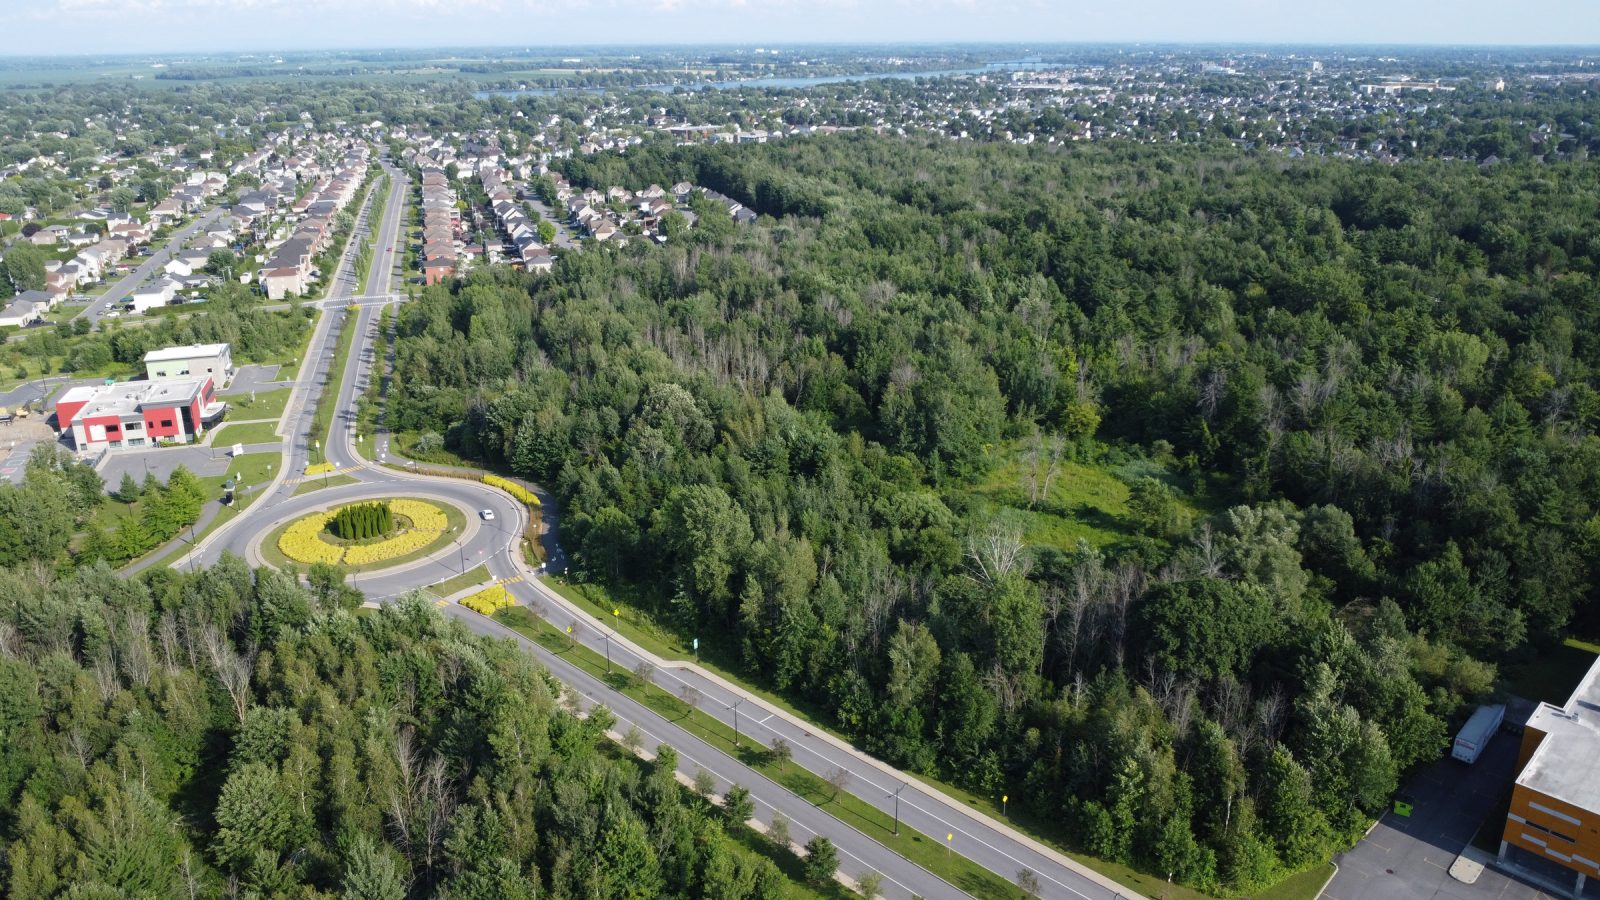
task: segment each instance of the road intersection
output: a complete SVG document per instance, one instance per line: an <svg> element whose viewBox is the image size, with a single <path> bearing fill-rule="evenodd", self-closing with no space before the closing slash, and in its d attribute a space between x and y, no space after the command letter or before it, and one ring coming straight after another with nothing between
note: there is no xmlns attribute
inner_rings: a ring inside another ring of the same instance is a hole
<svg viewBox="0 0 1600 900"><path fill-rule="evenodd" d="M482 566L521 603L544 613L549 620L578 623L572 637L630 670L647 661L656 668L656 684L672 692L691 687L703 698L699 710L725 723L738 716L741 733L767 746L780 737L792 748L793 762L821 777L848 772L844 791L885 812L896 810L903 825L935 839L1010 883L1024 869L1037 875L1043 896L1095 900L1139 896L1002 823L966 807L810 724L689 663L658 658L635 646L556 593L522 557L518 543L529 521L526 507L505 493L472 480L428 476L365 459L357 447L374 451L383 444L356 434L356 401L382 369L375 352L381 308L400 302L400 295L382 293L392 285L405 175L387 165L392 183L368 282L374 294L356 300L349 253L342 259L298 382L278 428L285 440L285 461L261 499L200 542L173 566L214 563L225 551L263 565L260 544L276 527L315 510L368 498L405 496L452 505L467 513L465 527L449 546L422 560L353 577L355 586L380 603ZM960 897L968 893L932 873L699 738L674 722L618 691L568 659L490 620L452 604L443 611L477 633L516 640L590 707L603 704L618 718L617 729L638 728L649 746L664 742L678 750L680 772L687 775L702 769L712 776L719 792L736 782L750 790L761 821L778 811L790 821L797 843L824 833L840 848L842 872L851 875L874 870L885 878L880 892L887 897ZM310 462L324 459L354 481L295 496L295 478ZM317 396L329 389L336 391L335 413L325 448L312 430ZM356 329L341 383L329 384L340 328ZM365 207L351 246L366 234ZM493 521L484 521L478 511L493 511Z"/></svg>

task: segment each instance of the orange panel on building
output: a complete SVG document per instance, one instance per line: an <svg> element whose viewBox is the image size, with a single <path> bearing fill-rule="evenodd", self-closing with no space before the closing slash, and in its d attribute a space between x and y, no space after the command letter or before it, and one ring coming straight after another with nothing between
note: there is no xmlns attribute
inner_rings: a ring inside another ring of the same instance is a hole
<svg viewBox="0 0 1600 900"><path fill-rule="evenodd" d="M1553 862L1575 873L1573 896L1580 896L1588 878L1600 878L1600 659L1596 660L1564 706L1541 703L1527 723L1519 755L1519 768L1502 837L1500 857L1504 862L1513 848Z"/></svg>

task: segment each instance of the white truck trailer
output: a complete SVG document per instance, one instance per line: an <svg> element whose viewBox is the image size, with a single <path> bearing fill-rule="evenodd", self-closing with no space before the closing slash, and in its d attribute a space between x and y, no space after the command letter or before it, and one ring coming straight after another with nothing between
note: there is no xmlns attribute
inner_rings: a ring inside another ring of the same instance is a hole
<svg viewBox="0 0 1600 900"><path fill-rule="evenodd" d="M1505 711L1504 705L1495 704L1478 707L1457 735L1452 748L1452 757L1467 764L1475 763L1502 723Z"/></svg>

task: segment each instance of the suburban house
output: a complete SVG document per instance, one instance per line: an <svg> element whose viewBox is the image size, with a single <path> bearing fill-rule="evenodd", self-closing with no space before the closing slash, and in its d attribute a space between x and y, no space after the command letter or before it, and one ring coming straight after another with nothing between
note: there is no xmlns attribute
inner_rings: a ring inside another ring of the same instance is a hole
<svg viewBox="0 0 1600 900"><path fill-rule="evenodd" d="M75 446L80 453L150 445L165 441L187 443L199 438L205 430L221 419L226 410L226 404L216 399L212 379L202 377L175 381L150 382L146 381L75 387L62 394L54 407L61 432L71 431Z"/></svg>
<svg viewBox="0 0 1600 900"><path fill-rule="evenodd" d="M171 347L147 352L144 359L148 381L175 381L190 380L203 376L224 387L230 383L235 372L231 357L231 349L229 343L217 343Z"/></svg>
<svg viewBox="0 0 1600 900"><path fill-rule="evenodd" d="M177 284L169 279L164 278L154 282L145 284L130 294L128 303L131 310L137 313L143 313L153 308L169 305L176 296Z"/></svg>
<svg viewBox="0 0 1600 900"><path fill-rule="evenodd" d="M1600 658L1596 659L1563 707L1541 702L1524 727L1515 782L1499 849L1499 860L1515 863L1521 853L1552 862L1574 873L1573 897L1582 896L1587 878L1600 876Z"/></svg>
<svg viewBox="0 0 1600 900"><path fill-rule="evenodd" d="M58 298L43 291L31 290L14 296L0 311L0 326L11 326L24 327L42 320L44 314L56 305Z"/></svg>

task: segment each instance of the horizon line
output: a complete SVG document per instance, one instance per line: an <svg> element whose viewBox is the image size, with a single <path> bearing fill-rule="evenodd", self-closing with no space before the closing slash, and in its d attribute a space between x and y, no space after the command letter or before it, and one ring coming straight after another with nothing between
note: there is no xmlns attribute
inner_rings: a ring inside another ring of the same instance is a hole
<svg viewBox="0 0 1600 900"><path fill-rule="evenodd" d="M1134 40L1113 39L1032 41L1020 40L969 40L777 41L701 42L678 41L589 43L489 44L389 44L324 46L157 49L110 52L59 53L13 53L0 50L0 60L67 60L137 58L158 55L191 54L202 56L359 52L480 51L512 50L526 54L539 49L581 49L822 48L856 47L869 48L947 48L1028 47L1042 50L1053 48L1254 48L1381 49L1547 50L1600 51L1600 43L1540 43L1440 42L1370 39L1335 41L1301 40L1168 40L1147 38Z"/></svg>

